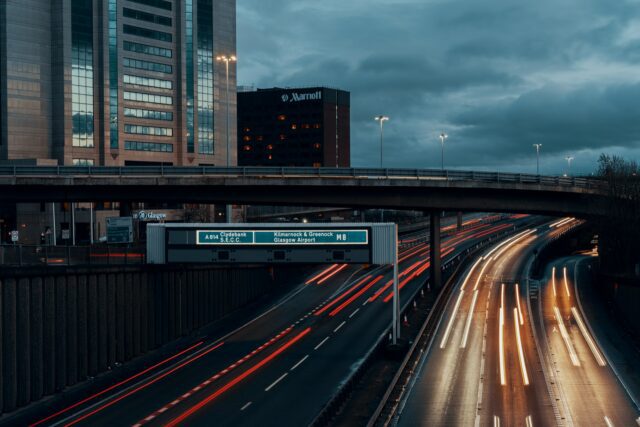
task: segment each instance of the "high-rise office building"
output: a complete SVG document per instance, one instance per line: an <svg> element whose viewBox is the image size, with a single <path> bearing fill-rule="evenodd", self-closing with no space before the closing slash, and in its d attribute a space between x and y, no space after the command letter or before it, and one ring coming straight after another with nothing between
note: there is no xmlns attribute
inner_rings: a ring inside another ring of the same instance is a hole
<svg viewBox="0 0 640 427"><path fill-rule="evenodd" d="M236 46L235 0L11 0L0 2L0 161L51 163L70 165L127 165L150 164L192 165L226 165L227 151L226 64L215 58L234 55ZM236 76L234 63L229 66L229 87L230 141L236 141ZM231 151L231 165L236 163L235 142Z"/></svg>
<svg viewBox="0 0 640 427"><path fill-rule="evenodd" d="M238 93L238 164L242 166L275 166L350 167L350 93L340 90L318 87L316 88L279 88L242 91Z"/></svg>

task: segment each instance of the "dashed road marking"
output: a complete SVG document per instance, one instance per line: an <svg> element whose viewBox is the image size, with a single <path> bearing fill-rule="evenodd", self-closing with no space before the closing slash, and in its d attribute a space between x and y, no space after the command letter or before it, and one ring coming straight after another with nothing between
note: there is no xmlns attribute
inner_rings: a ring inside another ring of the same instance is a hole
<svg viewBox="0 0 640 427"><path fill-rule="evenodd" d="M333 332L335 333L339 331L346 323L346 321L343 321L342 323L335 328Z"/></svg>
<svg viewBox="0 0 640 427"><path fill-rule="evenodd" d="M247 409L252 403L251 401L249 402L248 402L239 410L243 411Z"/></svg>
<svg viewBox="0 0 640 427"><path fill-rule="evenodd" d="M320 343L314 347L314 350L318 350L329 338L328 336L323 340Z"/></svg>
<svg viewBox="0 0 640 427"><path fill-rule="evenodd" d="M357 309L349 315L349 318L352 318L355 314L359 312L360 308Z"/></svg>
<svg viewBox="0 0 640 427"><path fill-rule="evenodd" d="M271 390L274 387L289 374L287 373L285 373L265 389L265 392L267 392Z"/></svg>
<svg viewBox="0 0 640 427"><path fill-rule="evenodd" d="M305 355L302 359L293 366L290 370L291 371L295 370L298 367L309 357L309 355Z"/></svg>

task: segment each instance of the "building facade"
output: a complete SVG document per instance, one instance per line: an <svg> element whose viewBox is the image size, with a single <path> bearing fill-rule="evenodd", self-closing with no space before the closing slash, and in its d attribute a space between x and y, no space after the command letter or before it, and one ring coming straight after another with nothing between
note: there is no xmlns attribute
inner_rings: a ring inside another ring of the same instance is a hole
<svg viewBox="0 0 640 427"><path fill-rule="evenodd" d="M227 165L227 130L232 141L236 141L236 126L227 127L226 66L216 57L234 55L236 47L235 0L10 0L0 2L0 160L77 165L129 165L152 164L183 165ZM230 124L236 121L236 69L233 63L229 67L229 106ZM231 165L236 163L235 143L231 151Z"/></svg>
<svg viewBox="0 0 640 427"><path fill-rule="evenodd" d="M320 167L350 167L350 92L318 87L316 88L259 89L255 91L238 92L238 166L297 166Z"/></svg>
<svg viewBox="0 0 640 427"><path fill-rule="evenodd" d="M217 57L236 55L236 0L0 0L0 163L48 165L111 166L142 165L227 165L227 134L231 142L230 165L236 165L236 63L229 63L227 103L227 65ZM10 231L20 231L20 243L40 243L42 233L55 230L60 243L65 230L77 230L78 241L98 240L106 230L100 228L100 209L118 217L118 203L96 203L92 214L89 207L75 205L72 215L68 205L40 203L0 207L0 243L7 242ZM154 206L150 209L172 209L169 218L188 217L189 210L174 206ZM149 208L143 205L135 205L125 210ZM90 221L95 227L89 232Z"/></svg>

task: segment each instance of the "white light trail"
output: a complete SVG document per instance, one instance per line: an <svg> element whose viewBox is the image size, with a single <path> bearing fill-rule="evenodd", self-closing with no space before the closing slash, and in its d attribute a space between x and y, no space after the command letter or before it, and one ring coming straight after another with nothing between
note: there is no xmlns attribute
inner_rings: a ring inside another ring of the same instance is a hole
<svg viewBox="0 0 640 427"><path fill-rule="evenodd" d="M505 362L503 329L504 325L504 308L500 306L499 313L499 317L500 321L499 328L499 355L500 377L501 385L504 386L506 385Z"/></svg>
<svg viewBox="0 0 640 427"><path fill-rule="evenodd" d="M473 296L472 303L468 314L464 331L463 336L462 342L460 347L465 348L467 344L468 337L473 316L479 292L478 290L475 290Z"/></svg>
<svg viewBox="0 0 640 427"><path fill-rule="evenodd" d="M474 271L477 266L482 260L484 258L480 257L479 257L469 271L469 272L465 279L461 288L463 290L465 290L467 283L471 277Z"/></svg>
<svg viewBox="0 0 640 427"><path fill-rule="evenodd" d="M486 262L481 270L479 275L477 279L474 287L474 291L477 290L482 279L484 277L484 273L486 269L490 263L492 259L493 258L489 258Z"/></svg>
<svg viewBox="0 0 640 427"><path fill-rule="evenodd" d="M518 322L518 309L514 308L514 323L516 330L516 337L518 349L518 353L520 362L521 369L524 385L529 385L529 380L524 355L520 332L520 328Z"/></svg>
<svg viewBox="0 0 640 427"><path fill-rule="evenodd" d="M588 331L576 307L572 307L571 311L575 319L584 338L592 352L597 363L602 367L606 366L606 362L598 349L594 341Z"/></svg>
<svg viewBox="0 0 640 427"><path fill-rule="evenodd" d="M519 319L520 325L524 325L524 321L522 312L519 294L519 284L516 283L515 292L516 292L517 308L519 316Z"/></svg>
<svg viewBox="0 0 640 427"><path fill-rule="evenodd" d="M555 265L552 269L552 285L554 298L558 297L557 296L556 283L555 275L556 277L556 269Z"/></svg>
<svg viewBox="0 0 640 427"><path fill-rule="evenodd" d="M563 273L565 290L567 295L567 297L569 297L571 296L568 284L567 275L567 270L566 266L564 267L563 268Z"/></svg>
<svg viewBox="0 0 640 427"><path fill-rule="evenodd" d="M445 333L441 342L440 349L445 349L447 341L452 328L464 294L464 291L461 290L454 308L452 315L445 331Z"/></svg>
<svg viewBox="0 0 640 427"><path fill-rule="evenodd" d="M554 307L554 311L556 319L558 323L560 332L569 353L571 361L574 366L580 366L580 362L578 358L574 348L572 344L568 333L559 310L558 307Z"/></svg>

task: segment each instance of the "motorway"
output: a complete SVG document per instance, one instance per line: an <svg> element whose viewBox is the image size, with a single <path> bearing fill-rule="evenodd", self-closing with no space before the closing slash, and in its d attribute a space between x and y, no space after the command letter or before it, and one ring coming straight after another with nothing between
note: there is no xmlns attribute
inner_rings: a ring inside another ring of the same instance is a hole
<svg viewBox="0 0 640 427"><path fill-rule="evenodd" d="M527 277L536 251L575 223L567 219L524 232L494 247L476 259L459 281L442 316L436 333L420 363L418 371L401 401L393 423L404 426L540 426L563 425L590 426L630 426L636 424L637 413L612 371L607 367L596 342L590 336L581 310L576 302L570 271L564 276L564 265L555 269L555 281L549 271L548 280L530 283ZM573 270L572 263L566 269Z"/></svg>
<svg viewBox="0 0 640 427"><path fill-rule="evenodd" d="M104 389L93 390L81 401L51 406L44 412L30 420L30 425L93 425L102 426L125 425L216 425L221 426L258 425L263 426L308 425L391 324L391 270L387 267L339 265L335 264L317 271L287 296L268 310L227 336L207 338L158 363ZM400 251L400 273L401 303L405 304L417 293L428 276L429 247L419 239L404 237L406 247ZM452 234L443 240L443 257L445 262L488 236L512 230L515 224L524 225L533 222L531 218L516 217L489 223L474 219L469 221L464 231Z"/></svg>

